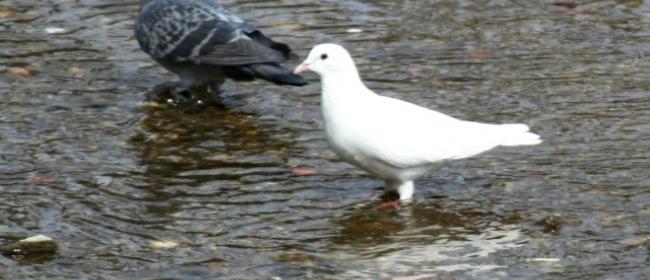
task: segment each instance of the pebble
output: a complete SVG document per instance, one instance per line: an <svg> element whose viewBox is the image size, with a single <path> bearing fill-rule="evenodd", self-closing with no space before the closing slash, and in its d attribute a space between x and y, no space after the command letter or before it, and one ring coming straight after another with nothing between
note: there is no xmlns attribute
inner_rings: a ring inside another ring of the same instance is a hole
<svg viewBox="0 0 650 280"><path fill-rule="evenodd" d="M526 262L533 263L556 263L562 261L558 258L531 258L526 260L528 261Z"/></svg>
<svg viewBox="0 0 650 280"><path fill-rule="evenodd" d="M179 243L175 241L165 240L160 240L158 241L154 241L150 243L150 247L154 249L169 249L177 247L180 245Z"/></svg>
<svg viewBox="0 0 650 280"><path fill-rule="evenodd" d="M45 30L46 33L49 34L60 34L65 32L66 30L64 28L56 27L46 27Z"/></svg>

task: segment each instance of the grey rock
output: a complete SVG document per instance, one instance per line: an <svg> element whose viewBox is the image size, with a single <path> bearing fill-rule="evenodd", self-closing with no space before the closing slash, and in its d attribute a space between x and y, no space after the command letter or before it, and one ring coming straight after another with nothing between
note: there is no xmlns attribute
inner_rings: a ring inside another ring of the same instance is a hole
<svg viewBox="0 0 650 280"><path fill-rule="evenodd" d="M24 256L39 256L55 254L58 249L58 247L54 240L44 235L37 235L31 237L20 240L16 242L0 246L0 250L4 255L9 256L21 255Z"/></svg>

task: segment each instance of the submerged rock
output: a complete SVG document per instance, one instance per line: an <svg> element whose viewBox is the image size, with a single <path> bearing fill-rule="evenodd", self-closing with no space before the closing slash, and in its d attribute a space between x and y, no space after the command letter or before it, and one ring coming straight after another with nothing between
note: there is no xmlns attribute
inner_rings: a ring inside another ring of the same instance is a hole
<svg viewBox="0 0 650 280"><path fill-rule="evenodd" d="M543 231L547 233L559 233L562 227L563 223L564 222L562 217L558 214L554 214L549 216L548 216L536 222L536 224L543 227Z"/></svg>
<svg viewBox="0 0 650 280"><path fill-rule="evenodd" d="M51 260L58 250L58 247L54 240L44 235L36 235L19 241L1 246L0 249L3 255L19 261L33 263L38 263Z"/></svg>

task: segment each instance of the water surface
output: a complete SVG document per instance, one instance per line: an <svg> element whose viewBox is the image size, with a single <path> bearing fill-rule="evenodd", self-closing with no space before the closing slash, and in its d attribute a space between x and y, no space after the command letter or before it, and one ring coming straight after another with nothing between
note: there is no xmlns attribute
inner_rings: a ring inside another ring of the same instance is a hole
<svg viewBox="0 0 650 280"><path fill-rule="evenodd" d="M650 53L649 4L644 1L243 1L223 2L274 38L288 43L303 57L315 43L339 42L352 52L369 87L385 95L401 98L461 118L484 122L526 122L546 140L541 146L496 150L472 159L451 163L417 182L415 201L398 211L376 209L383 183L338 160L325 143L319 107L319 81L309 73L310 85L303 88L278 87L267 83L231 84L226 95L229 107L191 111L146 103L145 91L158 83L175 79L140 51L131 31L138 1L81 0L0 0L0 200L0 244L39 234L49 235L59 243L59 254L45 259L0 257L0 266L6 279L48 278L137 279L387 279L411 276L421 279L505 279L576 278L640 279L648 276L650 197L650 125L650 62L645 56ZM316 173L308 177L295 174L296 166Z"/></svg>

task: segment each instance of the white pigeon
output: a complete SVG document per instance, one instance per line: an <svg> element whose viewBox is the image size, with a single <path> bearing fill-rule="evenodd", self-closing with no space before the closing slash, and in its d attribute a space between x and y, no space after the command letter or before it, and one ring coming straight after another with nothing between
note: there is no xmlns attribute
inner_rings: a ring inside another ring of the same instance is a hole
<svg viewBox="0 0 650 280"><path fill-rule="evenodd" d="M499 146L535 145L542 142L538 135L530 132L526 124L490 124L461 120L405 101L378 95L365 86L349 53L341 46L334 44L321 44L313 48L305 61L293 71L297 74L310 70L320 75L322 87L322 98L321 102L327 138L336 154L344 160L386 181L386 191L397 190L401 201L412 199L414 189L414 180L436 168L441 162L471 157Z"/></svg>

